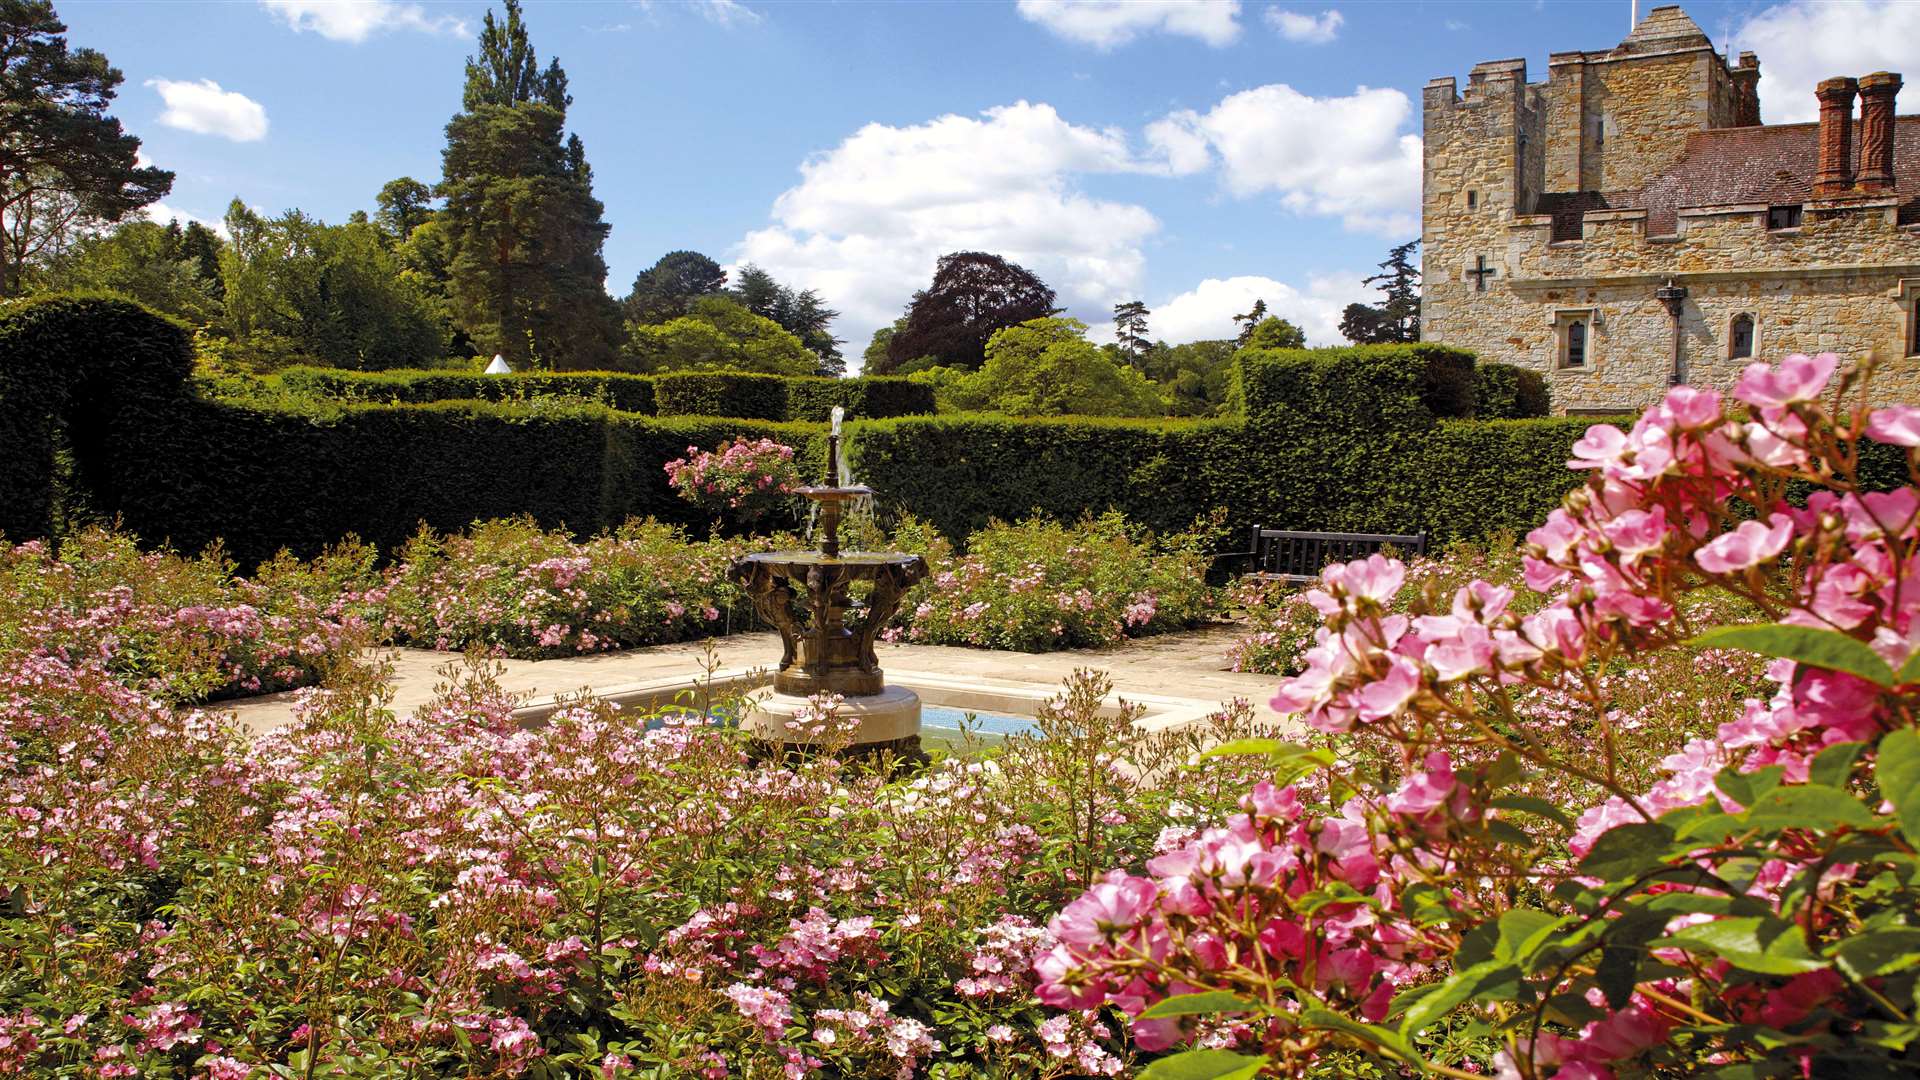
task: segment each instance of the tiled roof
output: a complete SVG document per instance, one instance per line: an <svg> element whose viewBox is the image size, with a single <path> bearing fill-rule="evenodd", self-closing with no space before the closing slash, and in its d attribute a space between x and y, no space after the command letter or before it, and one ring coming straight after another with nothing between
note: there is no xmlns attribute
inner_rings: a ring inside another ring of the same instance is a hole
<svg viewBox="0 0 1920 1080"><path fill-rule="evenodd" d="M1578 239L1580 217L1586 210L1608 208L1644 208L1647 212L1646 235L1671 235L1676 231L1678 212L1683 209L1750 204L1789 204L1809 202L1818 165L1818 123L1710 129L1689 134L1684 156L1638 191L1614 193L1550 193L1539 196L1538 212L1554 214L1553 239ZM1898 217L1901 224L1920 222L1920 115L1897 117L1895 128L1895 190L1901 199ZM1857 169L1860 139L1856 124L1854 148Z"/></svg>

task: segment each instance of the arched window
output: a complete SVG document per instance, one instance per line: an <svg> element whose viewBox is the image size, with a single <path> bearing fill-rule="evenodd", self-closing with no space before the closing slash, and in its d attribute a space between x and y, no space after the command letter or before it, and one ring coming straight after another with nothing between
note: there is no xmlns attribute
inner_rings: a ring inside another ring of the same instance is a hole
<svg viewBox="0 0 1920 1080"><path fill-rule="evenodd" d="M1729 335L1729 358L1734 359L1744 359L1753 357L1755 346L1755 321L1752 315L1745 313L1736 314L1731 323Z"/></svg>
<svg viewBox="0 0 1920 1080"><path fill-rule="evenodd" d="M1565 366L1572 367L1584 366L1587 349L1587 324L1585 320L1577 319L1567 323L1565 334Z"/></svg>

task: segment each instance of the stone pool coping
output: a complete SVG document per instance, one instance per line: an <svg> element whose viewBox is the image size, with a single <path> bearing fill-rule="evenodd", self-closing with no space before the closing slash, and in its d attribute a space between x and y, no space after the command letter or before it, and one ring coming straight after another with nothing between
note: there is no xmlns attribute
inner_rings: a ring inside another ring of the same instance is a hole
<svg viewBox="0 0 1920 1080"><path fill-rule="evenodd" d="M1249 699L1263 716L1273 717L1266 704L1276 685L1274 677L1226 671L1224 657L1239 628L1217 626L1147 638L1109 649L1030 654L944 646L897 644L879 646L879 655L889 679L922 676L950 688L1050 694L1078 667L1107 672L1117 695L1153 706L1163 702L1166 711L1204 707L1200 715L1236 697ZM501 686L526 698L525 709L550 708L555 696L586 691L602 696L643 694L688 685L702 670L707 643L690 642L578 657L539 661L499 660ZM461 660L457 655L418 649L381 649L393 664L393 710L408 714L432 697L434 685L447 681L446 667ZM770 669L780 654L778 637L768 632L711 639L716 677L739 678ZM209 709L232 713L254 730L277 728L292 718L293 693L220 702ZM1159 727L1151 715L1145 723Z"/></svg>

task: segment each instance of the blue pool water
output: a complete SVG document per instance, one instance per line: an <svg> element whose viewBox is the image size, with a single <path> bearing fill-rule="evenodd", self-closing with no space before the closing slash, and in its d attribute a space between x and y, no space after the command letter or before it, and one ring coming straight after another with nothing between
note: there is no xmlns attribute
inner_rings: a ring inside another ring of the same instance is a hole
<svg viewBox="0 0 1920 1080"><path fill-rule="evenodd" d="M968 710L932 704L922 704L922 729L959 730L962 719L969 715L975 717L971 729L977 732L999 735L1033 732L1036 728L1033 718Z"/></svg>

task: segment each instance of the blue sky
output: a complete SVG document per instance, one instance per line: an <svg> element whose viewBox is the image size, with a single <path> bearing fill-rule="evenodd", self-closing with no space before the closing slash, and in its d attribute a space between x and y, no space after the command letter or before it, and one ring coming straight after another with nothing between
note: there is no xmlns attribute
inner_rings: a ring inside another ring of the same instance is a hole
<svg viewBox="0 0 1920 1080"><path fill-rule="evenodd" d="M1113 302L1142 297L1155 311L1154 332L1172 341L1224 335L1254 295L1330 343L1338 313L1391 244L1417 235L1419 89L1432 76L1464 74L1478 60L1522 55L1538 80L1551 50L1608 48L1626 34L1630 2L1124 2L825 3L747 0L527 2L527 18L537 49L562 60L575 98L569 124L584 139L612 232L606 251L615 295L664 251L693 247L726 262L757 261L788 283L815 288L846 315L836 329L856 357L873 329L894 317L943 251L977 247L1016 257L1053 283L1069 310L1104 329ZM128 77L114 111L178 179L161 212L214 220L234 195L270 212L296 206L331 222L371 205L381 183L400 175L437 180L444 124L458 107L463 67L486 3L393 0L55 0L74 43L101 49ZM1814 81L1827 75L1919 68L1920 4L1884 0L1689 3L1686 9L1717 42L1760 51L1767 120L1804 119Z"/></svg>

